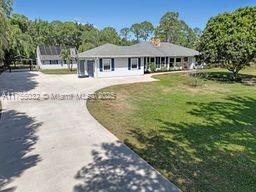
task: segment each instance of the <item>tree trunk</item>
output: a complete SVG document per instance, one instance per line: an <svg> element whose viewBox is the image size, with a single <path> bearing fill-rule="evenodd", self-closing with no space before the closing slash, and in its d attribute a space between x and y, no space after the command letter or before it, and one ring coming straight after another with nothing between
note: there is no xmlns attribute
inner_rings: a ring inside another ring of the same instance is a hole
<svg viewBox="0 0 256 192"><path fill-rule="evenodd" d="M73 60L71 58L71 65L70 69L72 70L69 71L72 71L73 67Z"/></svg>
<svg viewBox="0 0 256 192"><path fill-rule="evenodd" d="M233 73L232 76L232 80L237 80L238 74L239 71L237 69L233 69L232 72Z"/></svg>

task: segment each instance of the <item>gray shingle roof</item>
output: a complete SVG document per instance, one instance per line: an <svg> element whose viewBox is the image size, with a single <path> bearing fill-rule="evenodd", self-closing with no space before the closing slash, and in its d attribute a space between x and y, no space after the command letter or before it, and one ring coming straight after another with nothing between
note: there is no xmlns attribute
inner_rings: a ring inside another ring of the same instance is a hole
<svg viewBox="0 0 256 192"><path fill-rule="evenodd" d="M106 44L89 50L78 54L78 56L83 58L110 57L152 57L163 56L161 57L170 56L192 56L199 55L199 52L195 50L187 48L177 45L170 43L165 42L161 42L160 46L158 47L153 46L150 42L143 42L134 45L128 46L119 46L111 44Z"/></svg>

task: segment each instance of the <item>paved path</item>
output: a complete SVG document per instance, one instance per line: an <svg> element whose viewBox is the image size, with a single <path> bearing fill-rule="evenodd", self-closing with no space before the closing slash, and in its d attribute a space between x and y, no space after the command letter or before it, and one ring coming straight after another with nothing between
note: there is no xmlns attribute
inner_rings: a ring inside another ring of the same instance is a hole
<svg viewBox="0 0 256 192"><path fill-rule="evenodd" d="M0 192L8 192L15 191L20 192L58 192L121 191L177 191L176 187L164 178L126 146L119 142L118 139L97 122L89 113L84 100L78 100L75 98L68 100L46 100L42 99L33 101L9 100L5 97L2 97L3 113L0 122ZM0 95L4 89L13 92L35 93L44 98L49 94L83 94L87 95L101 88L112 85L126 83L149 81L154 80L148 75L138 77L97 79L90 78L79 79L74 75L47 75L37 72L21 72L17 73L3 73L0 77Z"/></svg>

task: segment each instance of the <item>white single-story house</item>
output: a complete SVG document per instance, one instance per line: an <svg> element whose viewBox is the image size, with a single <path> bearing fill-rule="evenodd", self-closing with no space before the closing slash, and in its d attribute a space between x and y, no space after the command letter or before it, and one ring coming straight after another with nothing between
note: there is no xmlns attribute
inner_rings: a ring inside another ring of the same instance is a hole
<svg viewBox="0 0 256 192"><path fill-rule="evenodd" d="M157 70L180 70L193 69L196 63L195 56L199 55L198 51L173 44L172 43L162 42L155 43L154 40L150 42L144 42L129 46L119 46L111 44L106 44L86 51L78 54L79 61L78 64L78 72L79 76L89 76L99 78L104 77L127 76L143 75L149 68L149 65L154 64Z"/></svg>
<svg viewBox="0 0 256 192"><path fill-rule="evenodd" d="M72 59L70 64L70 62L68 63L61 58L61 47L59 46L47 46L41 45L37 47L37 66L41 69L53 69L70 68L72 64L72 68L75 69L77 68L77 63L74 58L73 61ZM72 48L70 49L71 55L74 55L77 54L72 52L76 52L76 48Z"/></svg>

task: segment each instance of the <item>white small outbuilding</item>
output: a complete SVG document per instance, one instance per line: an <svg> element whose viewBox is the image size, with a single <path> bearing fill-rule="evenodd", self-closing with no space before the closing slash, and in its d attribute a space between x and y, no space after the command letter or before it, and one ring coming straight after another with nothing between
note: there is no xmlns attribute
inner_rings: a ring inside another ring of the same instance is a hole
<svg viewBox="0 0 256 192"><path fill-rule="evenodd" d="M147 72L149 65L154 64L157 70L180 70L191 69L191 68L195 62L195 56L199 55L198 51L173 44L165 42L160 43L150 42L144 42L129 46L119 46L111 44L106 44L89 50L78 54L79 61L78 64L78 72L79 76L87 76L99 78L104 77L131 76L143 75L146 70Z"/></svg>
<svg viewBox="0 0 256 192"><path fill-rule="evenodd" d="M69 62L66 61L61 58L61 47L59 46L49 46L41 45L37 47L37 64L40 69L54 69L71 68L76 69L77 67L77 63L75 59L74 59ZM72 55L76 50L75 48L70 48L70 54Z"/></svg>

